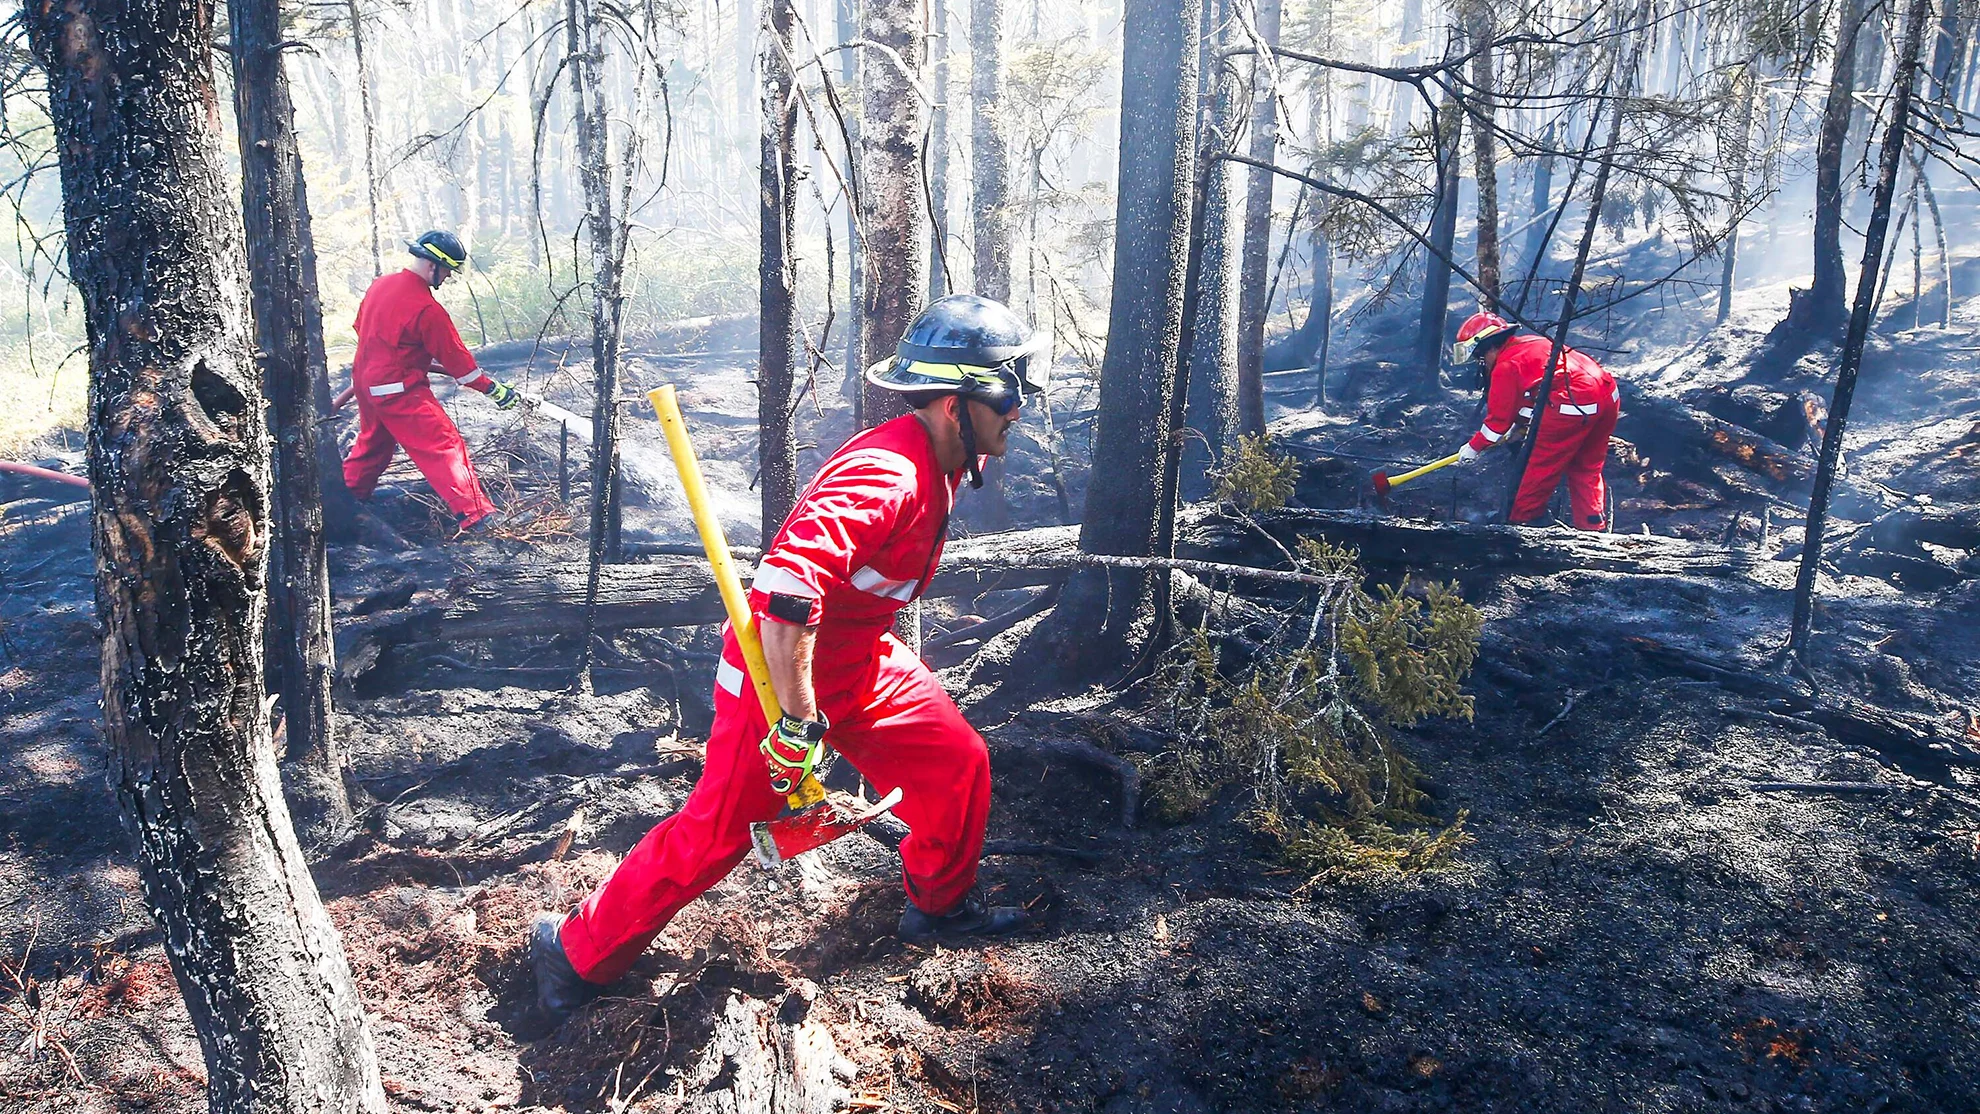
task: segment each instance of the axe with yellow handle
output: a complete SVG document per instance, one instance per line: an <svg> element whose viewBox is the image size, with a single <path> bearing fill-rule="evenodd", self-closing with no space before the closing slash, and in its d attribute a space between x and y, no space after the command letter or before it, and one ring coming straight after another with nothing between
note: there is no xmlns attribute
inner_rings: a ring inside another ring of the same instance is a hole
<svg viewBox="0 0 1980 1114"><path fill-rule="evenodd" d="M653 389L648 396L660 420L712 572L756 694L768 724L775 724L783 715L741 580L735 569L722 526L714 514L673 385ZM898 787L876 803L863 802L844 794L829 794L814 774L807 774L787 797L788 813L773 820L751 825L751 841L758 860L766 869L805 851L814 849L877 819L902 798Z"/></svg>
<svg viewBox="0 0 1980 1114"><path fill-rule="evenodd" d="M1389 477L1384 471L1378 471L1373 474L1372 479L1374 490L1378 498L1384 497L1393 488L1458 462L1461 454L1453 454L1394 477Z"/></svg>

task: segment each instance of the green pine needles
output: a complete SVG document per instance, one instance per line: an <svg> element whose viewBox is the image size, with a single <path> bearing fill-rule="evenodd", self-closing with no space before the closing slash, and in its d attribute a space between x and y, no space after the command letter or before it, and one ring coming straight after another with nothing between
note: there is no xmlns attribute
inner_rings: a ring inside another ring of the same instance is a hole
<svg viewBox="0 0 1980 1114"><path fill-rule="evenodd" d="M1246 799L1240 819L1283 859L1309 877L1308 886L1374 872L1420 870L1442 861L1467 842L1462 811L1446 825L1424 813L1417 768L1398 748L1389 730L1433 716L1472 717L1472 700L1459 690L1477 655L1482 618L1450 584L1429 584L1416 592L1385 585L1370 593L1356 552L1310 538L1301 540L1293 560L1304 571L1334 579L1331 586L1291 607L1238 616L1239 602L1217 596L1199 624L1166 653L1154 679L1156 699L1176 742L1150 769L1147 811L1154 819L1177 823L1201 814L1228 792ZM1224 478L1228 502L1264 510L1274 492L1291 489L1290 473L1272 467L1264 441L1247 439ZM1273 632L1261 642L1229 629L1257 632L1264 625Z"/></svg>

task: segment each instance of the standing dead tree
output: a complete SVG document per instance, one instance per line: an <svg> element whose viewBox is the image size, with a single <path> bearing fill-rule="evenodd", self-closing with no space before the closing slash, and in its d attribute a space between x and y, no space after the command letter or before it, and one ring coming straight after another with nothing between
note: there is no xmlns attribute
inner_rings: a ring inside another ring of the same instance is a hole
<svg viewBox="0 0 1980 1114"><path fill-rule="evenodd" d="M870 358L889 356L920 309L926 285L922 270L927 265L926 218L920 173L927 101L919 83L924 38L920 5L912 0L865 0L860 130L862 164L859 185L863 271L862 351ZM863 385L862 422L869 427L907 411L899 393Z"/></svg>
<svg viewBox="0 0 1980 1114"><path fill-rule="evenodd" d="M293 108L282 58L281 12L277 0L234 0L229 5L236 120L242 159L243 210L257 354L267 395L273 436L273 534L269 551L272 654L286 733L285 758L291 763L290 804L306 828L339 828L351 819L351 801L330 715L334 668L324 510L317 438L316 378L321 365L320 315L307 312L317 299L313 251L309 246L307 197L293 123Z"/></svg>
<svg viewBox="0 0 1980 1114"><path fill-rule="evenodd" d="M1272 207L1277 177L1253 166L1248 174L1240 266L1237 353L1238 412L1240 434L1259 436L1265 432L1263 377L1264 330L1271 296L1267 283ZM1273 52L1278 45L1282 16L1282 0L1256 0L1256 23L1254 30L1258 48L1252 73L1251 140L1249 148L1251 159L1270 164L1274 159L1278 138L1278 65Z"/></svg>
<svg viewBox="0 0 1980 1114"><path fill-rule="evenodd" d="M1784 654L1791 669L1805 669L1807 647L1812 628L1815 586L1822 555L1829 500L1840 462L1842 443L1875 304L1879 269L1900 167L1910 138L1909 122L1920 65L1921 40L1932 6L1931 0L1911 0L1907 11L1892 95L1886 110L1887 121L1855 295L1838 367L1837 379L1821 443L1793 599L1790 632Z"/></svg>
<svg viewBox="0 0 1980 1114"><path fill-rule="evenodd" d="M1183 498L1193 501L1206 497L1212 489L1212 469L1238 439L1238 229L1233 222L1233 166L1216 156L1233 150L1240 124L1240 73L1233 59L1223 53L1231 44L1237 25L1228 15L1229 0L1209 0L1204 5L1204 47L1198 58L1206 70L1198 76L1204 107L1200 115L1198 159L1215 159L1207 166L1202 221L1193 233L1200 243L1198 310L1189 351L1185 441L1182 446L1181 487Z"/></svg>
<svg viewBox="0 0 1980 1114"><path fill-rule="evenodd" d="M1810 288L1791 295L1789 325L1809 333L1833 337L1835 324L1843 318L1848 283L1843 268L1841 233L1844 205L1843 166L1854 101L1858 46L1872 6L1868 0L1845 0L1840 6L1830 82L1823 108L1816 152L1813 273Z"/></svg>
<svg viewBox="0 0 1980 1114"><path fill-rule="evenodd" d="M140 881L203 1049L211 1111L385 1112L386 1106L369 1032L338 937L314 888L279 792L263 686L262 631L268 561L268 444L250 332L238 215L228 200L213 118L212 7L202 3L75 0L27 7L22 18L35 56L48 76L48 109L59 153L69 269L84 304L90 368L89 457L102 648L102 708L112 784L136 846Z"/></svg>
<svg viewBox="0 0 1980 1114"><path fill-rule="evenodd" d="M972 0L971 7L971 204L974 226L974 252L973 293L1008 303L1011 285L1008 132L1003 104L1005 72L1002 46L1005 0Z"/></svg>
<svg viewBox="0 0 1980 1114"><path fill-rule="evenodd" d="M790 512L798 492L792 403L798 342L795 310L796 264L794 253L798 171L796 149L797 109L792 39L796 16L793 0L766 0L762 33L767 37L757 61L761 75L760 173L758 402L761 534L766 546Z"/></svg>
<svg viewBox="0 0 1980 1114"><path fill-rule="evenodd" d="M1126 0L1114 272L1117 280L1102 364L1097 429L1079 548L1086 553L1138 557L1169 556L1179 455L1174 435L1180 424L1179 373L1194 186L1198 0ZM1138 570L1084 569L1071 578L1048 624L1060 662L1076 676L1093 677L1120 670L1166 631L1169 577Z"/></svg>

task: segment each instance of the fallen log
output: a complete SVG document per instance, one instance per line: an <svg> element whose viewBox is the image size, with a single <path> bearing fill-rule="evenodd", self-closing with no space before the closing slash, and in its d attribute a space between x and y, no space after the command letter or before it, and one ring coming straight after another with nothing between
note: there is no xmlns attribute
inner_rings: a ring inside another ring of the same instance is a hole
<svg viewBox="0 0 1980 1114"><path fill-rule="evenodd" d="M1653 464L1667 471L1684 471L1679 465L1687 456L1706 455L1726 459L1779 485L1796 484L1812 479L1813 463L1807 456L1753 430L1671 399L1631 389L1625 397L1619 431L1642 450Z"/></svg>
<svg viewBox="0 0 1980 1114"><path fill-rule="evenodd" d="M1404 568L1442 573L1476 571L1539 573L1579 570L1646 575L1681 575L1720 578L1746 576L1758 562L1752 551L1659 536L1615 534L1454 522L1421 522L1364 512L1291 509L1253 517L1279 543L1291 548L1301 537L1313 537L1360 550L1363 565L1372 569ZM1233 553L1264 560L1283 560L1241 520L1194 510L1179 523L1178 551L1187 555L1217 553L1229 560Z"/></svg>
<svg viewBox="0 0 1980 1114"><path fill-rule="evenodd" d="M1576 569L1633 574L1738 577L1756 562L1752 552L1671 538L1457 523L1423 523L1352 511L1286 510L1254 519L1279 544L1291 549L1303 537L1318 537L1360 550L1367 567L1451 573L1470 571L1544 573ZM1077 550L1077 527L1055 527L976 536L951 542L927 594L938 597L973 596L992 590L1058 584L1075 567L1110 567L1174 570L1221 582L1240 580L1299 590L1328 587L1334 580L1285 569L1285 555L1247 524L1200 506L1181 516L1177 559L1156 559L1087 554ZM386 648L407 643L582 634L585 568L574 564L485 570L437 592L415 595L403 606L351 618L337 629L339 676L351 683L378 667ZM607 631L705 625L724 620L722 604L703 560L657 555L641 564L608 565L600 573L596 630Z"/></svg>

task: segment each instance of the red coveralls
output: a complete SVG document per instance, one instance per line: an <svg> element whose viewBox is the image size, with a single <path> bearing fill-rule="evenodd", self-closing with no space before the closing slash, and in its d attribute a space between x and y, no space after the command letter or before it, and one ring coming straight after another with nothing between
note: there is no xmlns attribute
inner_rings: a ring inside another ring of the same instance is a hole
<svg viewBox="0 0 1980 1114"><path fill-rule="evenodd" d="M888 631L897 612L921 593L938 562L960 473L942 474L925 427L910 413L857 435L824 464L765 553L749 594L757 623L782 621L766 614L769 593L808 599L817 633L812 673L818 703L830 725L825 742L861 771L881 795L899 786L905 795L894 811L912 831L900 846L906 889L917 908L939 915L953 910L974 886L988 817L990 790L988 750L923 663ZM759 744L769 729L732 632L725 632L703 774L681 809L658 824L631 850L609 879L564 922L559 939L580 976L601 985L622 976L674 915L742 861L749 847L748 825L776 817L786 802L773 790Z"/></svg>
<svg viewBox="0 0 1980 1114"><path fill-rule="evenodd" d="M1572 508L1573 526L1588 530L1606 530L1606 489L1602 471L1619 413L1619 391L1613 379L1597 361L1571 348L1565 348L1554 378L1552 396L1510 515L1511 523L1531 522L1541 516L1565 472ZM1510 430L1516 417L1530 419L1552 341L1539 335L1523 335L1510 338L1499 351L1492 370L1484 424L1468 443L1479 452L1500 441Z"/></svg>
<svg viewBox="0 0 1980 1114"><path fill-rule="evenodd" d="M487 393L494 381L482 373L426 279L414 271L404 270L375 279L361 302L355 324L358 342L352 370L360 417L359 433L344 463L345 484L358 499L368 498L400 445L445 503L469 525L494 511L474 469L464 440L428 384L428 371L436 362L460 384Z"/></svg>

